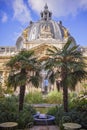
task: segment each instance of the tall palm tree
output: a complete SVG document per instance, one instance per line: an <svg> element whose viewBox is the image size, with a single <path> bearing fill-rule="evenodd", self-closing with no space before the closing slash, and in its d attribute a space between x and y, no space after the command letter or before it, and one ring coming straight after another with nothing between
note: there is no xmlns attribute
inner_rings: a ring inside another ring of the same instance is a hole
<svg viewBox="0 0 87 130"><path fill-rule="evenodd" d="M9 62L7 64L8 67L10 67L10 71L8 79L8 86L13 86L16 90L16 87L20 86L19 99L19 110L20 112L23 108L24 99L26 84L30 82L32 82L32 84L36 87L40 86L39 85L39 72L40 68L39 66L39 62L37 62L37 60L34 55L34 52L32 51L22 50L22 51L18 53L18 54L11 58Z"/></svg>
<svg viewBox="0 0 87 130"><path fill-rule="evenodd" d="M82 80L82 79L86 78L87 74L87 73L84 69L86 66L85 62L84 64L84 59L82 54L80 50L79 51L79 46L75 45L73 45L71 40L68 40L68 41L60 51L58 48L54 47L52 49L48 49L47 55L49 55L49 57L46 62L45 64L45 68L49 70L48 72L49 72L48 76L49 76L51 80L52 78L50 77L54 75L54 77L58 79L58 77L61 77L61 81L63 89L63 103L64 109L67 113L68 109L68 88L69 86L73 88L77 83L77 82Z"/></svg>

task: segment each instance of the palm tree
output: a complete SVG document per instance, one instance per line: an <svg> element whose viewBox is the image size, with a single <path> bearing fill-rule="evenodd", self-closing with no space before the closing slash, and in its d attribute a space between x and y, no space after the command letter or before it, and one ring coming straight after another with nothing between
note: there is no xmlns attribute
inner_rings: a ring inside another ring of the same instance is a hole
<svg viewBox="0 0 87 130"><path fill-rule="evenodd" d="M8 79L8 86L10 86L14 87L15 90L17 86L20 86L19 99L19 110L20 112L23 108L24 99L25 91L26 83L27 85L30 81L35 87L38 87L39 85L39 78L40 80L39 74L39 70L40 70L39 66L39 62L37 62L37 60L34 55L34 52L32 51L22 50L22 51L18 53L18 54L11 58L9 62L7 64L8 67L10 67L10 71Z"/></svg>
<svg viewBox="0 0 87 130"><path fill-rule="evenodd" d="M68 41L60 51L58 48L54 47L52 49L48 49L48 51L47 55L49 55L49 57L46 62L45 64L45 68L49 70L48 73L49 71L48 77L50 77L54 75L55 78L58 79L58 77L61 77L61 81L63 89L63 103L64 109L67 113L68 109L68 88L69 86L73 88L77 83L77 82L82 80L82 79L86 78L87 74L87 73L84 69L86 66L85 62L84 64L84 59L80 50L79 51L79 46L75 45L73 45L71 40L68 40ZM52 79L51 77L50 79Z"/></svg>

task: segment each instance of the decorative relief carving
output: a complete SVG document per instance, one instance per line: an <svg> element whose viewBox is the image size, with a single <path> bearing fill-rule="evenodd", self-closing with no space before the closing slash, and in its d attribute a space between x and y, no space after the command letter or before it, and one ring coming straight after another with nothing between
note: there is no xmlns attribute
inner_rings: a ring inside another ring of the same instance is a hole
<svg viewBox="0 0 87 130"><path fill-rule="evenodd" d="M41 31L46 32L50 32L50 27L45 25L45 27L44 25L41 29Z"/></svg>
<svg viewBox="0 0 87 130"><path fill-rule="evenodd" d="M23 35L26 41L28 37L28 29L27 29L23 31Z"/></svg>
<svg viewBox="0 0 87 130"><path fill-rule="evenodd" d="M68 38L69 34L68 30L63 27L62 30L63 28L64 34L64 38Z"/></svg>
<svg viewBox="0 0 87 130"><path fill-rule="evenodd" d="M53 34L51 32L50 26L45 25L41 27L41 30L39 38L52 38L53 36Z"/></svg>

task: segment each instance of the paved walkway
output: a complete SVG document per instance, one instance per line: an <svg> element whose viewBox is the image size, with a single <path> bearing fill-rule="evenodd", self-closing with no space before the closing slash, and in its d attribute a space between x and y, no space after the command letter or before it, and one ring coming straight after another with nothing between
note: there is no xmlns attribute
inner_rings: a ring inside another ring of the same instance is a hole
<svg viewBox="0 0 87 130"><path fill-rule="evenodd" d="M59 127L55 125L50 125L46 126L35 126L31 128L28 129L30 130L59 130ZM27 128L26 130L28 130Z"/></svg>

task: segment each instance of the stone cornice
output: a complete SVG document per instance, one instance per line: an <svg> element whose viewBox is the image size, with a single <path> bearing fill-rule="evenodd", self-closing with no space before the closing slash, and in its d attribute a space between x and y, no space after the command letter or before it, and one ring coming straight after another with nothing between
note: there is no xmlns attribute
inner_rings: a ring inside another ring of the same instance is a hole
<svg viewBox="0 0 87 130"><path fill-rule="evenodd" d="M13 56L2 56L4 55L0 56L0 59L9 59Z"/></svg>
<svg viewBox="0 0 87 130"><path fill-rule="evenodd" d="M55 43L56 44L63 44L67 42L64 40L63 41L52 39L54 38L38 38L40 39L29 41L28 41L24 44L41 44L46 43L51 44Z"/></svg>

